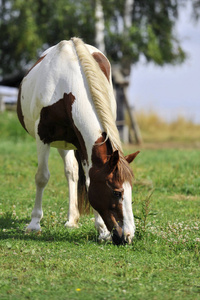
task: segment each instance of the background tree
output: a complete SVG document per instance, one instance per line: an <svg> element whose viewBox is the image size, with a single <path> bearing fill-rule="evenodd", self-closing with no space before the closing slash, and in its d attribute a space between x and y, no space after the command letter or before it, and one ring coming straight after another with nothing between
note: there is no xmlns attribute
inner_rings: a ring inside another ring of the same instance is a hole
<svg viewBox="0 0 200 300"><path fill-rule="evenodd" d="M88 43L94 43L95 30L94 23L94 8L93 1L84 0L80 1L68 0L12 0L0 0L0 17L1 21L0 28L0 54L1 58L0 75L5 75L17 71L21 71L45 49L64 39L68 39L73 36L78 36L83 37Z"/></svg>
<svg viewBox="0 0 200 300"><path fill-rule="evenodd" d="M85 42L95 44L95 25L97 16L95 14L96 0L31 0L0 0L0 17L1 21L0 28L0 54L1 58L0 75L3 76L21 70L39 54L45 49L63 39L68 39L72 36L78 36L83 38ZM188 0L129 0L130 4L132 1L131 15L129 12L129 25L126 24L126 1L122 0L101 0L103 10L105 25L104 33L105 35L105 49L112 63L122 63L124 70L129 70L130 65L138 61L140 54L144 55L147 61L153 61L157 64L162 65L167 64L174 64L183 62L186 56L174 31L174 26L176 22L180 5L183 5ZM194 16L198 18L200 5L199 0L193 0Z"/></svg>
<svg viewBox="0 0 200 300"><path fill-rule="evenodd" d="M192 4L193 6L193 17L197 22L199 20L200 16L200 0L193 0Z"/></svg>

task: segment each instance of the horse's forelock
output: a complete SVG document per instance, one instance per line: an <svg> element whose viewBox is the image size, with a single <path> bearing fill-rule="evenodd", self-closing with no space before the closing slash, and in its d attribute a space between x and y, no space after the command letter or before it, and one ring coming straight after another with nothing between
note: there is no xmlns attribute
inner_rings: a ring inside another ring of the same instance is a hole
<svg viewBox="0 0 200 300"><path fill-rule="evenodd" d="M132 170L130 166L124 157L125 156L120 156L120 158L116 169L116 173L115 176L117 176L120 182L121 181L122 183L126 182L129 182L132 187L133 174Z"/></svg>

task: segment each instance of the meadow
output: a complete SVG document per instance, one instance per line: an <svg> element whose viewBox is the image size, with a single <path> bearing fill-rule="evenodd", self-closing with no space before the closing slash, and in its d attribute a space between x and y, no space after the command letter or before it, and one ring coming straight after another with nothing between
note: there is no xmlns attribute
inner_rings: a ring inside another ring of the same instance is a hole
<svg viewBox="0 0 200 300"><path fill-rule="evenodd" d="M0 299L70 299L137 299L187 299L191 300L200 299L200 157L200 148L195 135L189 134L177 143L170 145L169 137L158 144L152 143L154 137L156 142L160 142L158 136L152 133L151 143L143 146L125 146L125 153L142 150L132 165L135 176L133 191L133 210L137 227L136 235L132 244L123 246L115 246L110 243L99 243L92 214L81 217L79 229L68 229L63 226L67 218L68 196L67 184L64 175L62 162L55 148L51 150L49 165L51 176L49 183L45 191L43 203L44 217L41 223L43 232L26 234L25 227L28 223L34 203L35 191L34 178L37 166L36 149L34 140L21 128L14 113L7 112L0 115L0 264ZM147 129L142 128L144 136Z"/></svg>

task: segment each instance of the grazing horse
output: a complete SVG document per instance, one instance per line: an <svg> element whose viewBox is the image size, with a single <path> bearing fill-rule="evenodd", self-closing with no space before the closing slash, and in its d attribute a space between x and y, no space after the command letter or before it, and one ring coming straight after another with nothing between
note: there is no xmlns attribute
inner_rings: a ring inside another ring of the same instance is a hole
<svg viewBox="0 0 200 300"><path fill-rule="evenodd" d="M116 117L116 103L113 92L111 77L111 70L109 61L99 50L92 46L85 44L78 38L73 38L69 41L62 41L44 52L22 81L19 92L17 108L18 117L22 125L28 133L36 139L38 160L38 169L35 177L36 187L35 205L32 212L32 219L26 230L40 230L40 221L43 215L42 206L42 195L50 176L48 168L48 160L50 147L56 147L63 160L65 172L69 186L69 206L67 227L76 227L80 214L78 206L78 192L79 168L84 171L86 188L89 201L94 210L95 218L95 225L99 232L99 240L106 240L112 239L115 244L131 243L135 229L132 207L132 172L129 164L135 158L139 151L124 157L118 131L115 123ZM75 157L75 149L78 154Z"/></svg>

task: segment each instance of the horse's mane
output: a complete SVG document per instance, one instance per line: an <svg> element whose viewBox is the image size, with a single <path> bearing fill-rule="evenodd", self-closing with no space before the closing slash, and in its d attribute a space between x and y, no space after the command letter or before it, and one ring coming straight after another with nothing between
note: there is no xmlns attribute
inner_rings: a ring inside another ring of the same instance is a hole
<svg viewBox="0 0 200 300"><path fill-rule="evenodd" d="M87 80L88 85L93 102L98 116L102 126L106 134L110 141L113 151L118 150L120 158L118 166L118 170L119 172L125 180L131 181L132 175L131 169L126 161L123 154L122 145L120 139L118 130L115 123L111 108L111 101L110 97L111 93L111 87L106 77L99 67L99 65L90 53L86 46L82 40L74 37L72 40L80 63Z"/></svg>

